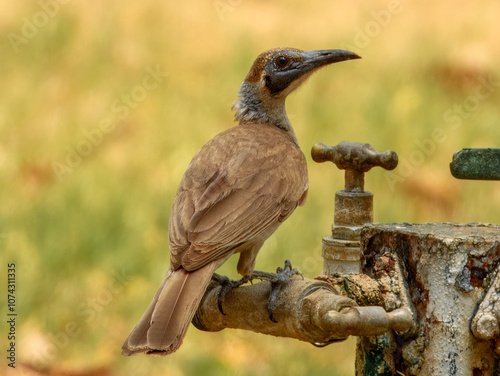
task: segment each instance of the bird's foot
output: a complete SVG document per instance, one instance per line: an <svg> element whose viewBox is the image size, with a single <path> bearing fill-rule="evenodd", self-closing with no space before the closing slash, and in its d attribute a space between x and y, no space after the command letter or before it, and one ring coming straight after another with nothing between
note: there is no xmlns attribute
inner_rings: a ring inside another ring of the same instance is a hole
<svg viewBox="0 0 500 376"><path fill-rule="evenodd" d="M226 276L221 275L214 273L211 279L221 285L221 289L219 291L217 295L217 300L218 308L221 314L225 315L223 308L223 304L226 296L228 292L235 288L239 287L250 280L249 276L245 276L238 280L234 280L230 279Z"/></svg>
<svg viewBox="0 0 500 376"><path fill-rule="evenodd" d="M257 271L253 271L248 277L247 275L248 280L257 279L268 281L271 283L271 290L268 301L268 311L269 317L273 322L277 322L274 318L274 311L277 306L277 298L282 284L289 280L293 275L300 275L304 280L303 274L297 269L292 269L291 263L289 260L285 260L284 268L278 267L275 273L270 273Z"/></svg>
<svg viewBox="0 0 500 376"><path fill-rule="evenodd" d="M286 260L283 268L279 267L277 268L276 273L272 273L259 271L253 271L249 274L238 280L232 280L225 276L214 273L212 280L213 280L222 286L217 295L217 300L218 308L221 314L225 315L223 308L225 297L230 291L248 282L252 282L254 279L258 279L262 281L267 281L271 283L271 290L268 301L268 312L270 320L274 322L278 322L274 318L274 311L277 306L277 299L282 284L289 280L293 275L300 275L304 279L303 274L297 269L292 269L291 262Z"/></svg>

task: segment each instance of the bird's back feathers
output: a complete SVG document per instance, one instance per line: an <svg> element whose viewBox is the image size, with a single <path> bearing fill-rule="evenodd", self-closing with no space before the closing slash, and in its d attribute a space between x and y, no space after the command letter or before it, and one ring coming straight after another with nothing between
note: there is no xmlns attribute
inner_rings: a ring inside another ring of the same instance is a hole
<svg viewBox="0 0 500 376"><path fill-rule="evenodd" d="M182 266L187 270L195 270L217 258L224 256L243 244L251 242L269 229L275 228L290 215L302 201L308 188L306 159L299 148L285 132L271 125L265 124L242 124L219 134L206 144L194 157L180 184L173 206L170 224L169 235L171 254L171 263L174 268Z"/></svg>

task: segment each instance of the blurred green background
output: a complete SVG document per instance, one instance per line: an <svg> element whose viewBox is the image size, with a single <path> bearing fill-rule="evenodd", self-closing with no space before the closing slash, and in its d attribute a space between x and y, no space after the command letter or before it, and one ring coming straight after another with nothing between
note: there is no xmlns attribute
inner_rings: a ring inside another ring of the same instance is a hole
<svg viewBox="0 0 500 376"><path fill-rule="evenodd" d="M368 142L378 150L396 150L401 164L393 173L375 169L367 175L366 188L375 194L375 222L500 222L500 188L497 182L456 181L450 174L448 165L454 152L464 147L500 147L500 42L500 2L387 0L370 2L229 0L178 2L142 1L98 2L44 0L5 2L0 5L0 80L2 87L0 106L0 192L0 275L6 275L8 262L17 263L17 366L11 375L353 375L354 339L319 349L305 343L239 331L203 333L191 327L180 351L166 358L120 357L120 346L147 307L169 265L167 228L171 205L178 184L193 154L210 138L234 124L231 108L240 84L257 54L280 45L308 49L347 48L361 55L364 59L325 67L287 101L288 113L309 163L310 187L308 202L291 217L263 247L255 268L271 271L288 258L311 279L322 271L321 238L328 234L333 216L334 191L343 188L343 173L328 165L313 164L308 151L316 141L334 145L342 140ZM235 258L220 271L236 279ZM6 296L6 278L0 278L1 296ZM7 300L1 298L0 311L6 318ZM0 343L8 336L3 324Z"/></svg>

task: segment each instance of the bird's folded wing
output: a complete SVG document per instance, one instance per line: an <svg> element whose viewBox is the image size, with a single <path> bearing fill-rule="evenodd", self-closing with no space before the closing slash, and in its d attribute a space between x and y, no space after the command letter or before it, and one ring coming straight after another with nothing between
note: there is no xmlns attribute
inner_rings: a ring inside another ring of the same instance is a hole
<svg viewBox="0 0 500 376"><path fill-rule="evenodd" d="M169 234L171 250L171 260L174 267L182 266L188 270L193 270L225 255L238 246L250 241L286 219L301 202L307 189L307 172L304 156L297 147L288 148L284 145L273 150L258 149L259 139L253 144L249 141L245 144L233 145L239 148L237 153L229 154L234 156L228 158L224 151L208 145L200 151L191 164L182 181L172 209ZM225 163L220 163L221 158Z"/></svg>

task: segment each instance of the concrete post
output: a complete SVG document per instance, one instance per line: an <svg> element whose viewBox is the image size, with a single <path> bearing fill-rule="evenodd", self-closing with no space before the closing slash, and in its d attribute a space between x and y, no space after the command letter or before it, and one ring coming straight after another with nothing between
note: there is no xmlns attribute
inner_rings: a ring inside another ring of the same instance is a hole
<svg viewBox="0 0 500 376"><path fill-rule="evenodd" d="M452 376L491 376L500 374L500 360L497 341L499 332L495 329L500 316L496 303L499 293L497 271L500 265L500 226L476 224L465 225L433 223L429 224L385 224L367 226L362 230L363 260L362 272L379 281L398 272L393 268L394 260L402 260L403 272L409 295L417 316L417 328L406 334L389 333L380 337L361 337L358 346L356 365L356 375L387 375ZM476 333L471 329L475 317Z"/></svg>

